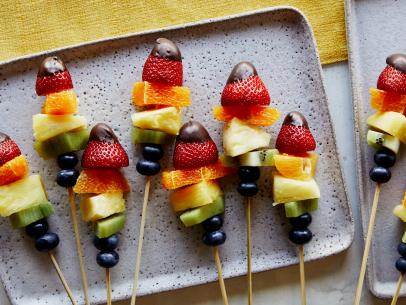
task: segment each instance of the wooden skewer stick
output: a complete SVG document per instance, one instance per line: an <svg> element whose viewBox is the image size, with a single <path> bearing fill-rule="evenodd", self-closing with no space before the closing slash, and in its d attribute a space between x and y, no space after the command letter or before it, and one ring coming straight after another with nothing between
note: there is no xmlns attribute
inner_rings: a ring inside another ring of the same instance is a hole
<svg viewBox="0 0 406 305"><path fill-rule="evenodd" d="M219 254L219 251L217 246L216 246L214 247L213 248L213 253L217 269L218 275L218 279L221 291L223 302L224 305L228 305L228 299L224 281L222 270L221 262Z"/></svg>
<svg viewBox="0 0 406 305"><path fill-rule="evenodd" d="M401 273L398 281L397 284L396 292L395 293L392 300L391 305L396 305L400 292L403 282L404 276L405 275Z"/></svg>
<svg viewBox="0 0 406 305"><path fill-rule="evenodd" d="M83 258L82 250L81 245L80 236L77 219L77 212L74 193L72 188L68 188L69 200L71 219L73 226L75 238L77 252L79 261L81 277L82 284L84 295L85 303L86 305L90 305L88 295L89 295L88 291L87 276Z"/></svg>
<svg viewBox="0 0 406 305"><path fill-rule="evenodd" d="M149 197L150 185L150 177L148 176L147 175L146 180L143 205L142 210L141 220L140 227L138 244L138 248L135 267L134 276L132 295L131 301L131 305L135 305L135 304L137 293L141 263L142 249L144 236L144 232L146 219L148 201Z"/></svg>
<svg viewBox="0 0 406 305"><path fill-rule="evenodd" d="M304 260L304 249L303 245L299 245L298 248L300 272L300 276L301 296L301 303L302 305L306 305L307 301L306 294L305 275Z"/></svg>
<svg viewBox="0 0 406 305"><path fill-rule="evenodd" d="M378 204L380 191L380 184L376 184L375 192L372 206L371 211L366 239L365 243L363 256L359 275L357 287L355 296L354 305L360 305L362 291L366 270L367 260L369 255L372 239L375 221Z"/></svg>
<svg viewBox="0 0 406 305"><path fill-rule="evenodd" d="M62 284L70 299L72 304L75 305L77 305L77 303L71 290L68 284L67 283L65 278L54 255L50 250L48 253L48 254L53 265Z"/></svg>
<svg viewBox="0 0 406 305"><path fill-rule="evenodd" d="M111 284L110 273L110 269L108 268L106 268L106 282L107 298L107 305L112 305L111 290Z"/></svg>
<svg viewBox="0 0 406 305"><path fill-rule="evenodd" d="M246 228L247 240L247 270L248 292L248 305L252 305L253 301L252 286L252 272L251 253L252 247L251 226L251 198L247 196L246 205L246 222L247 230Z"/></svg>

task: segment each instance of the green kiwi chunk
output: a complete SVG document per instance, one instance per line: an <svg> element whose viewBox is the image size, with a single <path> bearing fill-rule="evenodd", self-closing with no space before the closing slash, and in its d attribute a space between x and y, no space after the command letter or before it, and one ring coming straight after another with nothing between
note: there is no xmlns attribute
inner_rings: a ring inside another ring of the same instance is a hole
<svg viewBox="0 0 406 305"><path fill-rule="evenodd" d="M132 126L132 132L131 136L133 144L147 144L145 143L154 144L165 144L169 142L174 137L162 131L144 129Z"/></svg>
<svg viewBox="0 0 406 305"><path fill-rule="evenodd" d="M224 199L223 195L219 195L212 203L187 211L180 215L180 219L185 226L188 227L201 223L207 219L216 215L224 213L225 208Z"/></svg>
<svg viewBox="0 0 406 305"><path fill-rule="evenodd" d="M49 159L57 157L59 155L70 152L77 151L84 149L88 141L89 137L89 131L85 130L80 131L63 133L44 142L36 141L34 143L34 148L40 156L44 159Z"/></svg>
<svg viewBox="0 0 406 305"><path fill-rule="evenodd" d="M274 155L278 153L278 149L268 149L264 150L252 151L239 156L239 165L242 166L274 166Z"/></svg>
<svg viewBox="0 0 406 305"><path fill-rule="evenodd" d="M118 232L123 229L126 221L126 216L122 213L118 213L101 220L97 221L95 224L95 233L98 238L106 238Z"/></svg>
<svg viewBox="0 0 406 305"><path fill-rule="evenodd" d="M400 140L395 137L388 134L383 133L371 130L368 130L367 135L367 141L368 145L376 149L379 149L383 147L387 148L392 151L396 154L398 153L400 145Z"/></svg>
<svg viewBox="0 0 406 305"><path fill-rule="evenodd" d="M315 199L311 199L300 201L289 202L284 204L286 217L290 218L297 217L307 212L311 212L317 210L318 208L318 198L313 198Z"/></svg>
<svg viewBox="0 0 406 305"><path fill-rule="evenodd" d="M54 210L53 205L49 202L43 202L38 205L31 207L13 214L9 216L10 223L14 229L28 226L30 224L47 217L53 214Z"/></svg>

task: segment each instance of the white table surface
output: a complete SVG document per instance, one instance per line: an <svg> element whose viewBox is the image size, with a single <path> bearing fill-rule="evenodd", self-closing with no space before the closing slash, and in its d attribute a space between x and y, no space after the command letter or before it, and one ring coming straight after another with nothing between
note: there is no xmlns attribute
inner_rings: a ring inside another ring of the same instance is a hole
<svg viewBox="0 0 406 305"><path fill-rule="evenodd" d="M358 192L357 188L353 126L353 116L349 75L347 63L323 66L327 94L332 104L332 117L337 133L337 143L344 167L344 178L348 186L349 196L355 221L355 239L350 249L338 255L314 262L306 264L306 274L308 301L308 305L352 305L362 252L361 227L358 205ZM256 305L266 304L285 305L300 305L298 265L286 268L253 275L254 301ZM138 305L216 305L221 304L221 298L217 283L210 284L142 297L137 300ZM230 304L235 305L247 304L246 297L246 281L245 277L234 278L226 281L226 285ZM374 298L368 290L364 289L362 305L377 305L390 304L388 300L384 301ZM0 305L10 305L10 304L1 285L0 290ZM406 305L406 299L398 301L398 305ZM128 304L128 301L114 303L120 305Z"/></svg>

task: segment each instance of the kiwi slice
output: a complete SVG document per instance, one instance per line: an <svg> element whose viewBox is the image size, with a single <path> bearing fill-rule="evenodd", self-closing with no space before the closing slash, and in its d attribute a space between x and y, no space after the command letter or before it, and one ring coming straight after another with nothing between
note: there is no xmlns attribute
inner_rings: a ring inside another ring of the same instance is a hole
<svg viewBox="0 0 406 305"><path fill-rule="evenodd" d="M78 151L84 149L88 141L89 137L89 132L86 130L80 130L82 131L71 132L67 132L59 135L44 142L36 141L34 143L34 148L40 156L44 159L49 159L57 157L58 155L74 151Z"/></svg>
<svg viewBox="0 0 406 305"><path fill-rule="evenodd" d="M187 211L180 215L180 219L185 226L188 227L201 223L207 219L216 215L224 213L225 206L224 205L224 198L221 194L211 203L207 205Z"/></svg>
<svg viewBox="0 0 406 305"><path fill-rule="evenodd" d="M379 149L383 147L387 148L394 152L396 154L397 154L399 150L400 142L397 138L388 134L383 133L371 130L368 130L367 135L367 141L368 145L376 149Z"/></svg>
<svg viewBox="0 0 406 305"><path fill-rule="evenodd" d="M107 218L100 220L95 223L95 233L98 238L106 238L118 232L123 229L124 225L125 225L126 217L123 213L119 213L111 216Z"/></svg>
<svg viewBox="0 0 406 305"><path fill-rule="evenodd" d="M317 210L318 206L318 198L313 198L315 199L311 199L300 201L289 202L284 204L286 217L290 218L293 217L297 217L307 212L311 212Z"/></svg>
<svg viewBox="0 0 406 305"><path fill-rule="evenodd" d="M34 222L47 217L51 215L54 211L53 205L49 202L44 202L40 204L10 215L9 218L11 224L13 228L20 228L25 227L30 224Z"/></svg>
<svg viewBox="0 0 406 305"><path fill-rule="evenodd" d="M132 133L131 137L134 144L141 144L145 143L156 144L165 144L169 142L172 138L172 136L166 133L161 131L144 129L136 127L132 127Z"/></svg>
<svg viewBox="0 0 406 305"><path fill-rule="evenodd" d="M240 166L274 166L274 160L273 156L278 153L279 153L277 149L268 149L264 150L252 151L239 156L239 162Z"/></svg>

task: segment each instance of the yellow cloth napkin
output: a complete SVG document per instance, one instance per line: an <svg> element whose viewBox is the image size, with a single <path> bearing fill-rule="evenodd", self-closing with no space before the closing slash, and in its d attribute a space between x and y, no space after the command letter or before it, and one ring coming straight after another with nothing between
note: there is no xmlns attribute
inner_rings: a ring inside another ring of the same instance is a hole
<svg viewBox="0 0 406 305"><path fill-rule="evenodd" d="M329 63L340 61L346 59L346 42L344 20L344 0L214 0L192 0L188 1L172 0L115 0L107 1L85 0L37 0L25 1L3 0L0 9L0 61L71 45L137 32L239 13L277 5L292 5L302 10L309 19L315 32L322 62Z"/></svg>

